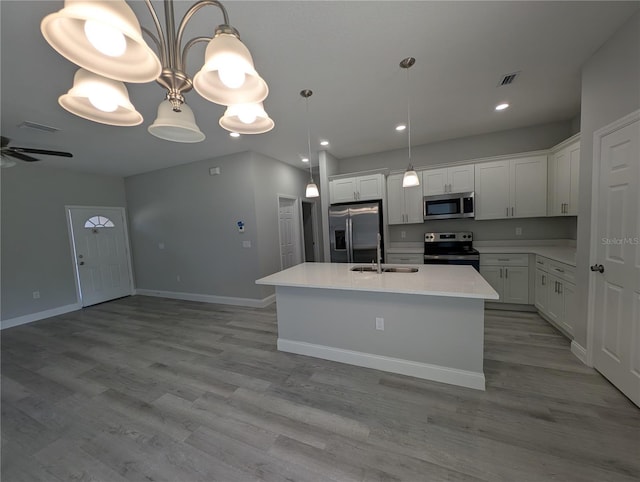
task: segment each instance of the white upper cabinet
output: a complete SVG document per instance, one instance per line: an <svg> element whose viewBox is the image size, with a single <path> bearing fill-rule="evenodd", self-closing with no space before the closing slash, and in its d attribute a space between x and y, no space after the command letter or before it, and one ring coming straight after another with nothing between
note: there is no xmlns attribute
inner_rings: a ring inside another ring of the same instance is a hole
<svg viewBox="0 0 640 482"><path fill-rule="evenodd" d="M423 191L425 196L449 193L469 192L474 190L474 164L446 168L432 169L423 171Z"/></svg>
<svg viewBox="0 0 640 482"><path fill-rule="evenodd" d="M350 177L331 180L329 184L330 190L330 204L346 202L370 200L377 200L383 198L383 180L384 176L381 174L372 174L368 175Z"/></svg>
<svg viewBox="0 0 640 482"><path fill-rule="evenodd" d="M424 223L423 214L422 201L423 195L422 186L417 186L405 188L402 187L403 174L392 174L387 177L387 203L388 225L405 224L413 224Z"/></svg>
<svg viewBox="0 0 640 482"><path fill-rule="evenodd" d="M580 154L580 138L575 136L570 139L568 144L565 142L552 149L549 160L548 216L577 216L578 212L578 193Z"/></svg>
<svg viewBox="0 0 640 482"><path fill-rule="evenodd" d="M542 217L547 215L547 155L541 155L475 164L475 218L479 220L488 219L519 218L528 217Z"/></svg>

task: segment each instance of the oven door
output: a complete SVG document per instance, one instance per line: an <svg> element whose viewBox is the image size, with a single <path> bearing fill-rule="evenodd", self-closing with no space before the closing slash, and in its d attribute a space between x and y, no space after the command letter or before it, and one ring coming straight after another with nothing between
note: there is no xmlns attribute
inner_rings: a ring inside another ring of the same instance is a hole
<svg viewBox="0 0 640 482"><path fill-rule="evenodd" d="M479 273L479 255L424 255L424 264L438 264L461 265L468 265L473 266Z"/></svg>

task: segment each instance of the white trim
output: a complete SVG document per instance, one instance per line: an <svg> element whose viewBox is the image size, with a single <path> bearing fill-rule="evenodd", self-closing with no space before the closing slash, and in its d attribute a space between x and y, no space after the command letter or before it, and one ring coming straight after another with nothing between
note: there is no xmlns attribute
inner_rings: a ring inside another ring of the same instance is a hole
<svg viewBox="0 0 640 482"><path fill-rule="evenodd" d="M20 325L21 325L48 318L64 314L81 309L81 305L78 303L74 303L43 311L29 314L13 318L0 321L0 329L5 329Z"/></svg>
<svg viewBox="0 0 640 482"><path fill-rule="evenodd" d="M602 139L607 135L639 120L640 120L640 110L637 110L595 131L593 135L593 153L591 203L591 219L590 234L591 240L589 258L589 266L597 263L598 239L598 216L601 152ZM596 282L595 276L589 276L587 308L587 344L586 349L585 364L589 366L593 366L595 318Z"/></svg>
<svg viewBox="0 0 640 482"><path fill-rule="evenodd" d="M274 293L262 299L257 299L234 297L211 295L194 293L176 292L154 290L142 289L137 289L135 294L146 296L166 298L200 302L241 306L256 308L264 308L275 302L276 297Z"/></svg>
<svg viewBox="0 0 640 482"><path fill-rule="evenodd" d="M587 365L587 354L586 349L574 340L571 343L571 351L583 364Z"/></svg>
<svg viewBox="0 0 640 482"><path fill-rule="evenodd" d="M550 148L550 154L554 154L566 147L581 139L581 133L579 132L561 142Z"/></svg>
<svg viewBox="0 0 640 482"><path fill-rule="evenodd" d="M483 373L474 372L390 357L314 344L286 339L278 338L277 346L278 350L303 355L335 361L419 378L485 391L485 378Z"/></svg>

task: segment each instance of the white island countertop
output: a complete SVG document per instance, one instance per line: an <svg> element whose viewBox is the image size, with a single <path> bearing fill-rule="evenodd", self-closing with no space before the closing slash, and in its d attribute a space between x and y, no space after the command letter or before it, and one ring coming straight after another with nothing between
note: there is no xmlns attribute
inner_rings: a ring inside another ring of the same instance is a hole
<svg viewBox="0 0 640 482"><path fill-rule="evenodd" d="M498 294L480 274L470 266L438 265L420 265L416 273L386 273L350 271L353 266L372 266L369 264L322 263L304 263L259 279L256 284L293 287L378 292L432 296L437 296L494 300L500 299ZM382 267L403 266L386 264Z"/></svg>

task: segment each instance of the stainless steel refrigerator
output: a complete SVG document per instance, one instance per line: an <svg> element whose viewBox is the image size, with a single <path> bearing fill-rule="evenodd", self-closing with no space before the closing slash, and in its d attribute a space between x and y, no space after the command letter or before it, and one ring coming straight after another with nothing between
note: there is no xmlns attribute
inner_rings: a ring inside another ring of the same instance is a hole
<svg viewBox="0 0 640 482"><path fill-rule="evenodd" d="M329 208L330 251L331 262L344 263L350 262L355 263L370 263L376 259L377 237L380 233L382 250L384 254L383 239L382 205L379 201L334 205Z"/></svg>

